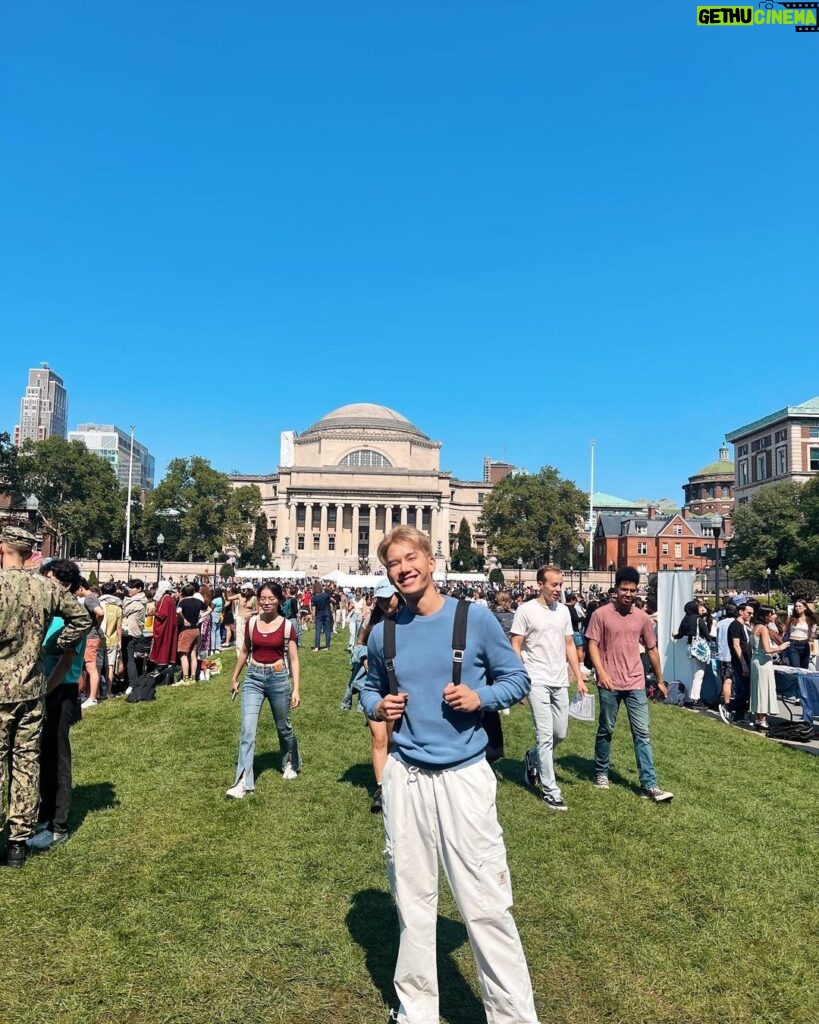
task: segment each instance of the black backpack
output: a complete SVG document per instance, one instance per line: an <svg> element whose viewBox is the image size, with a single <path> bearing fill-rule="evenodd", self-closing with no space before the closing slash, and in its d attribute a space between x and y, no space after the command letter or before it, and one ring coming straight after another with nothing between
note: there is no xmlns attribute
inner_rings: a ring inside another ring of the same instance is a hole
<svg viewBox="0 0 819 1024"><path fill-rule="evenodd" d="M769 738L805 743L810 742L814 737L814 731L813 724L804 720L790 721L782 718L770 717L767 733Z"/></svg>
<svg viewBox="0 0 819 1024"><path fill-rule="evenodd" d="M159 673L155 671L151 671L140 676L133 685L131 692L127 694L126 701L132 703L138 702L151 701L156 699L156 688L159 677Z"/></svg>
<svg viewBox="0 0 819 1024"><path fill-rule="evenodd" d="M461 683L463 657L466 645L467 621L470 603L464 600L458 600L453 624L452 645L453 656L452 665L452 681L456 686ZM480 712L482 725L488 737L486 752L487 761L491 764L503 757L504 752L502 728L499 712L486 710ZM391 617L384 620L384 652L385 666L389 680L390 692L394 695L398 694L398 682L394 667L394 661L396 650L396 626L395 619ZM394 730L400 729L401 719L394 724Z"/></svg>

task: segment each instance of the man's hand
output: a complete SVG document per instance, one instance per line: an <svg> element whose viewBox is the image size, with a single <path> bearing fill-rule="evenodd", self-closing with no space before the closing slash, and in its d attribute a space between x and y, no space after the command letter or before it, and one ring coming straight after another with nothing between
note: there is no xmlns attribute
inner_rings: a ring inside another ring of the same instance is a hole
<svg viewBox="0 0 819 1024"><path fill-rule="evenodd" d="M587 696L589 692L588 688L585 683L582 678L577 681L577 687L578 691L583 697Z"/></svg>
<svg viewBox="0 0 819 1024"><path fill-rule="evenodd" d="M463 684L456 685L450 682L445 688L443 692L443 698L449 707L455 710L466 712L473 712L479 710L481 706L480 698L476 691Z"/></svg>
<svg viewBox="0 0 819 1024"><path fill-rule="evenodd" d="M375 716L378 720L385 721L395 721L399 719L403 716L408 698L408 693L402 693L395 695L390 693L378 703L375 708Z"/></svg>
<svg viewBox="0 0 819 1024"><path fill-rule="evenodd" d="M663 696L666 696L668 692L668 688L666 683L660 678L657 682L658 687Z"/></svg>
<svg viewBox="0 0 819 1024"><path fill-rule="evenodd" d="M614 683L611 676L604 670L598 670L596 673L596 679L598 687L607 690L614 690Z"/></svg>

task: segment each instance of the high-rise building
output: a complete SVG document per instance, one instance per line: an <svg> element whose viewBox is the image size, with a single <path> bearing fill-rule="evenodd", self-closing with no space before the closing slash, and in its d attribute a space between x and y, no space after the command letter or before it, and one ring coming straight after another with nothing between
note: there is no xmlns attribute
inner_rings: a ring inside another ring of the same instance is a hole
<svg viewBox="0 0 819 1024"><path fill-rule="evenodd" d="M116 473L121 487L128 487L131 446L130 434L113 425L104 425L89 423L78 425L77 429L68 434L69 441L77 440L83 442L90 451L110 462ZM155 459L144 445L134 439L133 457L132 485L134 492L152 490L154 486Z"/></svg>
<svg viewBox="0 0 819 1024"><path fill-rule="evenodd" d="M65 438L67 425L67 394L62 378L53 372L45 362L38 368L29 370L28 384L20 405L20 421L14 428L14 444L19 447L25 440L40 441L53 435Z"/></svg>

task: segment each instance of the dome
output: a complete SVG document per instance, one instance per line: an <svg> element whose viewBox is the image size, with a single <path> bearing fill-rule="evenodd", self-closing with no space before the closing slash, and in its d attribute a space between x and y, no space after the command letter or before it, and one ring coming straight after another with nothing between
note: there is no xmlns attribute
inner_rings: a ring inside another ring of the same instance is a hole
<svg viewBox="0 0 819 1024"><path fill-rule="evenodd" d="M692 475L692 479L700 477L734 477L734 462L730 460L718 460L703 467Z"/></svg>
<svg viewBox="0 0 819 1024"><path fill-rule="evenodd" d="M317 432L359 430L371 429L398 432L428 440L428 436L398 412L385 406L369 403L356 403L343 406L330 412L307 428L303 435Z"/></svg>

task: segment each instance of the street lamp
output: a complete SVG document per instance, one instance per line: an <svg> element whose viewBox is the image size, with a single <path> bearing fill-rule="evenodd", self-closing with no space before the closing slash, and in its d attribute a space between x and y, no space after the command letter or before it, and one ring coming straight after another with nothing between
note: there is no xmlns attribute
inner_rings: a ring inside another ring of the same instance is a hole
<svg viewBox="0 0 819 1024"><path fill-rule="evenodd" d="M725 567L726 583L726 590L730 592L730 580L729 571L730 567L728 563L726 563L724 569Z"/></svg>
<svg viewBox="0 0 819 1024"><path fill-rule="evenodd" d="M30 527L32 528L32 532L36 529L37 515L39 508L39 501L36 496L32 493L25 500L25 505L28 516Z"/></svg>
<svg viewBox="0 0 819 1024"><path fill-rule="evenodd" d="M157 578L157 584L159 583L161 578L162 556L162 550L165 540L164 535L160 532L157 536L158 557Z"/></svg>
<svg viewBox="0 0 819 1024"><path fill-rule="evenodd" d="M579 557L579 576L578 593L582 600L582 585L583 563L583 557L584 547L582 543L577 543L576 550Z"/></svg>
<svg viewBox="0 0 819 1024"><path fill-rule="evenodd" d="M715 514L711 519L711 526L714 537L715 545L715 612L719 611L720 603L719 576L720 554L719 540L723 524L723 520L721 516Z"/></svg>
<svg viewBox="0 0 819 1024"><path fill-rule="evenodd" d="M132 556L126 554L125 560L127 564L126 566L127 574L127 581L130 581L131 577L131 570Z"/></svg>
<svg viewBox="0 0 819 1024"><path fill-rule="evenodd" d="M100 584L100 569L102 557L102 554L99 550L96 555L97 569L97 583Z"/></svg>
<svg viewBox="0 0 819 1024"><path fill-rule="evenodd" d="M765 574L766 572L767 588L767 600L769 606L771 601L770 583L771 575L772 571L770 567L766 567Z"/></svg>
<svg viewBox="0 0 819 1024"><path fill-rule="evenodd" d="M569 571L570 581L570 589L573 590L573 571L574 573L573 565L570 565Z"/></svg>
<svg viewBox="0 0 819 1024"><path fill-rule="evenodd" d="M214 565L213 579L214 587L216 586L217 570L217 565L219 554L218 550L215 550L212 556Z"/></svg>
<svg viewBox="0 0 819 1024"><path fill-rule="evenodd" d="M614 584L614 577L615 565L614 561L611 561L608 566L610 575L610 588L612 588Z"/></svg>
<svg viewBox="0 0 819 1024"><path fill-rule="evenodd" d="M522 557L518 557L517 561L519 581L518 579L518 589L521 590L522 580L522 573L523 561Z"/></svg>

